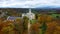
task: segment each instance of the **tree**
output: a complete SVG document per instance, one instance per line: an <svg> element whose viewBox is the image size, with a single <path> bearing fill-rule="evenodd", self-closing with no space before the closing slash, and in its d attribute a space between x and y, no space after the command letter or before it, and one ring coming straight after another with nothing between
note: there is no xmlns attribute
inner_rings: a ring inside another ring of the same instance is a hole
<svg viewBox="0 0 60 34"><path fill-rule="evenodd" d="M16 34L22 34L23 32L23 20L21 18L17 18L14 23L15 29L14 27Z"/></svg>
<svg viewBox="0 0 60 34"><path fill-rule="evenodd" d="M38 19L38 14L35 14L35 19Z"/></svg>
<svg viewBox="0 0 60 34"><path fill-rule="evenodd" d="M46 15L42 14L38 16L38 22L41 24L40 27L42 33L40 34L45 34L45 33L47 29L46 19Z"/></svg>
<svg viewBox="0 0 60 34"><path fill-rule="evenodd" d="M29 32L28 31L28 25L29 21L28 17L24 16L23 19L23 28L24 26L23 32ZM27 34L28 33L26 33L26 34Z"/></svg>
<svg viewBox="0 0 60 34"><path fill-rule="evenodd" d="M40 27L42 30L42 34L46 34L45 33L47 29L47 25L44 21L41 27Z"/></svg>

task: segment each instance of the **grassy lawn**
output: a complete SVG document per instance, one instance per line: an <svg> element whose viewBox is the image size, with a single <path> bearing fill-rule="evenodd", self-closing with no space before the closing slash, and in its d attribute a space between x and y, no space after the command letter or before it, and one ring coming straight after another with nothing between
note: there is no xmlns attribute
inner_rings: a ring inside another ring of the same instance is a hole
<svg viewBox="0 0 60 34"><path fill-rule="evenodd" d="M31 25L32 24L36 23L36 20L34 19L32 20L30 20Z"/></svg>

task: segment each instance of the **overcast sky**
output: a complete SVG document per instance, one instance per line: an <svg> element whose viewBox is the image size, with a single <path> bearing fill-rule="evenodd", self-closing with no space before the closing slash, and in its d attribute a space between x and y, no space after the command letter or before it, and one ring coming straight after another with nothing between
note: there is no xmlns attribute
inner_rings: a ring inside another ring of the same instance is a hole
<svg viewBox="0 0 60 34"><path fill-rule="evenodd" d="M0 0L0 8L8 8L6 7L11 8L36 8L47 7L47 6L50 7L60 7L60 0Z"/></svg>

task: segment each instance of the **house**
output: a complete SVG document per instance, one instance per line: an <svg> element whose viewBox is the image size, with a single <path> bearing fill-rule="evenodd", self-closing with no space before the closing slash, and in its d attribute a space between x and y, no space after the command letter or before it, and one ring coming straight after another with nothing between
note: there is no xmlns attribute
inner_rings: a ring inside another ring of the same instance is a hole
<svg viewBox="0 0 60 34"><path fill-rule="evenodd" d="M20 17L8 16L7 20L12 21L16 20L18 17L20 19L22 17Z"/></svg>

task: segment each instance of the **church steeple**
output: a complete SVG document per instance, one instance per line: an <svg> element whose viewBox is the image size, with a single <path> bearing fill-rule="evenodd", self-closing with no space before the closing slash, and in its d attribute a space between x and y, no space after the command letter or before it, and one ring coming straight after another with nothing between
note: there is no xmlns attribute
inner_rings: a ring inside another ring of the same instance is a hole
<svg viewBox="0 0 60 34"><path fill-rule="evenodd" d="M31 9L29 9L29 13L31 13Z"/></svg>

